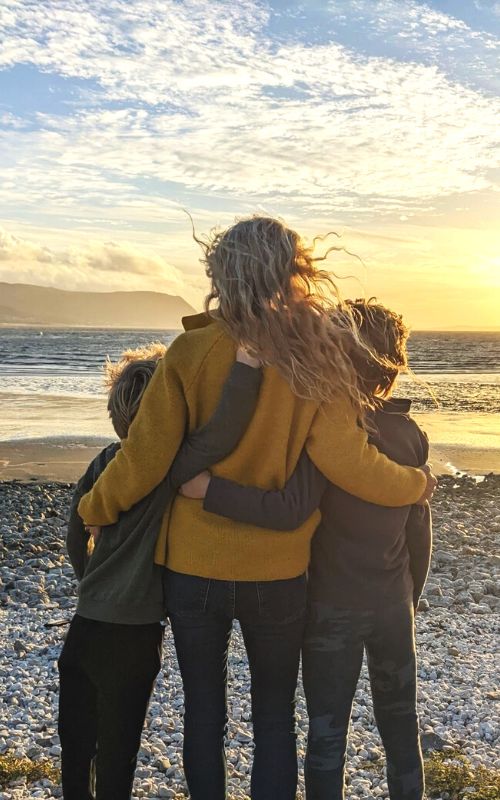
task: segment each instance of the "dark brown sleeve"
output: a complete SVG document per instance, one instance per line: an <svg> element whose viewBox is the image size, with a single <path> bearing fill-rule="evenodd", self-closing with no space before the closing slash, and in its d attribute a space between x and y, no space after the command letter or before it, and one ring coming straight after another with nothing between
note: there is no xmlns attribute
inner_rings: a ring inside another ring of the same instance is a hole
<svg viewBox="0 0 500 800"><path fill-rule="evenodd" d="M82 579L88 559L87 554L87 545L89 537L85 529L84 524L77 511L78 505L82 496L92 488L95 478L95 460L92 461L83 477L78 482L74 491L70 506L66 537L66 545L70 561L78 581Z"/></svg>
<svg viewBox="0 0 500 800"><path fill-rule="evenodd" d="M413 602L416 609L426 581L430 566L432 550L432 519L430 506L428 502L423 506L415 505L411 507L406 527L406 538L410 561L410 571L412 575L414 587ZM427 462L429 455L429 443L427 435L418 427L420 439L422 456L421 465Z"/></svg>
<svg viewBox="0 0 500 800"><path fill-rule="evenodd" d="M406 527L406 539L410 560L410 570L413 580L414 587L413 602L416 609L425 584L430 567L432 548L432 523L430 506L428 502L422 506L414 504L411 508Z"/></svg>
<svg viewBox="0 0 500 800"><path fill-rule="evenodd" d="M420 438L422 450L422 458L421 465L425 464L429 457L429 442L427 434L419 428L418 427Z"/></svg>
<svg viewBox="0 0 500 800"><path fill-rule="evenodd" d="M300 458L296 469L283 490L264 490L250 486L243 486L232 481L218 477L212 477L204 503L205 510L234 520L266 529L283 531L294 530L302 525L319 506L324 491L328 482L315 466L304 451Z"/></svg>
<svg viewBox="0 0 500 800"><path fill-rule="evenodd" d="M201 428L188 435L181 446L169 472L169 482L175 489L198 474L227 457L237 446L244 434L252 418L257 404L262 378L262 368L254 368L239 362L235 362L224 385L220 401L210 420Z"/></svg>

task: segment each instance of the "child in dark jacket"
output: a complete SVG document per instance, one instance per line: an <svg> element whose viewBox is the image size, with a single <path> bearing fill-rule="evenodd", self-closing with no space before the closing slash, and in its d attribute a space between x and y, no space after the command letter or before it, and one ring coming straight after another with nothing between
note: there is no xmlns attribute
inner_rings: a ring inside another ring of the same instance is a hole
<svg viewBox="0 0 500 800"><path fill-rule="evenodd" d="M180 484L228 455L237 445L253 415L261 383L261 371L243 350L239 352L226 383L218 406L207 425L189 435L182 445L167 475L151 494L122 515L116 524L102 529L93 546L94 539L85 528L77 512L78 503L120 448L120 443L111 444L95 458L76 487L71 506L67 538L68 553L79 583L77 608L59 659L60 682L59 729L62 751L62 783L65 800L126 800L130 797L142 729L153 685L161 665L161 649L166 612L163 594L164 569L154 563L154 552L162 520L169 503ZM144 392L165 349L161 344L137 351L127 351L117 365L108 364L109 391L108 410L119 439L126 438Z"/></svg>
<svg viewBox="0 0 500 800"><path fill-rule="evenodd" d="M296 470L283 490L267 491L238 485L206 473L180 489L188 496L204 497L205 510L275 530L295 529L320 505L323 519L313 538L308 587L309 607L303 651L303 679L310 721L305 772L307 800L341 800L344 796L345 755L352 704L366 650L376 720L386 752L389 789L391 800L422 800L424 785L416 706L416 671L414 629L414 616L427 575L431 552L431 521L429 505L387 508L367 503L330 484L303 453ZM368 413L367 424L371 443L393 460L411 466L424 466L428 457L428 439L410 416L410 400L389 398L399 373L407 369L407 330L400 316L373 301L356 301L349 304L358 322L360 336L372 351L356 363L361 389L373 398L374 409Z"/></svg>

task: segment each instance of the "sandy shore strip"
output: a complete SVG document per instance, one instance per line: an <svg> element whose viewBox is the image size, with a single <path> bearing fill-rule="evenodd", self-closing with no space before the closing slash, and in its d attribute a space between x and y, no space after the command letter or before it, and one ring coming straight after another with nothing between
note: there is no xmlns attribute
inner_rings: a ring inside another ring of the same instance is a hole
<svg viewBox="0 0 500 800"><path fill-rule="evenodd" d="M45 481L75 482L104 445L116 438L106 410L106 399L104 395L82 396L71 394L55 396L49 392L28 394L24 392L0 391L0 480ZM431 460L437 474L455 474L459 471L474 475L481 475L500 472L500 414L480 412L453 412L441 410L413 414L416 420L428 435L431 443Z"/></svg>
<svg viewBox="0 0 500 800"><path fill-rule="evenodd" d="M457 470L472 474L500 473L500 419L498 414L474 413L463 414L457 413L436 412L432 413L417 413L412 415L429 437L430 445L430 459L437 474L455 474Z"/></svg>
<svg viewBox="0 0 500 800"><path fill-rule="evenodd" d="M62 438L51 441L33 439L7 442L0 442L0 481L19 480L25 482L49 482L53 481L74 483L81 477L90 462L111 439L100 438L97 443L90 443L88 439L78 442L68 442ZM491 473L500 473L500 448L467 446L450 443L431 445L430 459L435 473L439 475L463 472L472 475L483 475Z"/></svg>
<svg viewBox="0 0 500 800"><path fill-rule="evenodd" d="M436 748L449 753L454 764L457 749L473 767L500 768L498 717L495 713L498 646L497 634L500 605L500 559L495 553L500 527L500 476L490 476L477 485L475 479L445 476L433 503L434 531L434 558L423 605L416 621L419 664L419 709L424 751ZM64 536L71 490L67 485L53 483L29 484L4 482L0 494L0 619L3 634L0 655L0 694L3 700L0 718L0 755L6 753L35 760L48 758L57 767L61 748L57 734L57 660L68 624L75 607L75 582L66 554ZM186 798L187 792L182 770L182 688L172 638L167 627L163 656L163 669L157 681L145 727L133 795L136 799ZM227 747L230 796L232 800L248 799L252 744L249 668L242 639L236 625L229 656L229 726ZM381 742L375 726L365 666L356 695L348 751L348 797L369 800L388 799ZM49 779L30 784L23 779L0 790L0 800L61 797L61 786ZM298 800L303 800L303 763L308 722L303 693L299 686L297 712L300 777ZM429 797L441 797L441 793L429 792Z"/></svg>
<svg viewBox="0 0 500 800"><path fill-rule="evenodd" d="M89 464L93 459L111 439L103 440L96 444L76 443L67 444L63 439L50 442L42 440L24 440L8 442L0 442L0 481L19 480L25 482L60 482L75 483L85 472Z"/></svg>

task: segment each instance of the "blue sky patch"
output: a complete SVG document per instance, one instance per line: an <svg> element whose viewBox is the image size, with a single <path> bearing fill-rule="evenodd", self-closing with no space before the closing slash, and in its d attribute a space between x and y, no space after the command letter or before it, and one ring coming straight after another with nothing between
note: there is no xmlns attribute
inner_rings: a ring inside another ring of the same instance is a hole
<svg viewBox="0 0 500 800"><path fill-rule="evenodd" d="M19 64L9 69L0 71L0 108L17 116L32 116L39 113L61 116L72 115L77 107L82 101L85 94L99 92L101 88L96 81L78 78L68 78L53 72L44 72L31 65Z"/></svg>

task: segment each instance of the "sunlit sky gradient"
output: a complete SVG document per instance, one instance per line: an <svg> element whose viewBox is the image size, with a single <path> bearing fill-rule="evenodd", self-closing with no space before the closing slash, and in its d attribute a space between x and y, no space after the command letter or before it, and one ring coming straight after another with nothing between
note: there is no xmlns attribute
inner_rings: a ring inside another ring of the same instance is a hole
<svg viewBox="0 0 500 800"><path fill-rule="evenodd" d="M177 0L0 0L0 280L28 282L71 289L151 289L179 294L200 308L207 283L183 208L190 210L199 233L231 222L235 216L256 212L278 215L308 237L334 230L343 234L342 242L363 259L363 265L345 256L332 256L330 267L340 274L355 274L356 281L341 283L345 294L373 293L402 312L415 328L500 328L499 190L499 2L384 0L314 2Z"/></svg>

